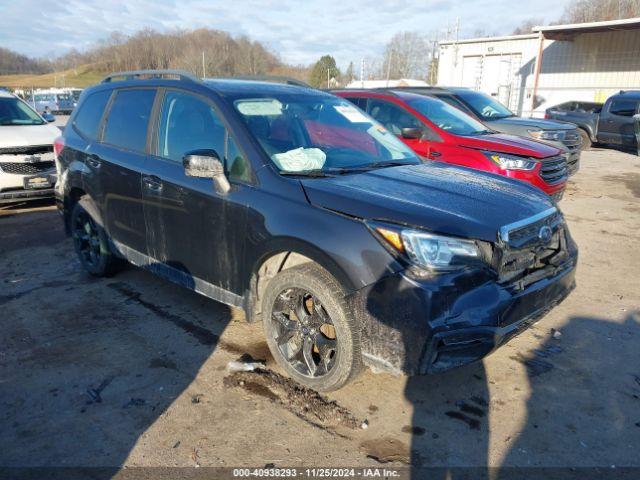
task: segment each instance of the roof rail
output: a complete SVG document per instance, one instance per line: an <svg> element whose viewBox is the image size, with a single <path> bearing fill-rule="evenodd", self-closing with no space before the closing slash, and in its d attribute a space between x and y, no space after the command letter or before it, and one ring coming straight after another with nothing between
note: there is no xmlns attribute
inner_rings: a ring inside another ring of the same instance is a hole
<svg viewBox="0 0 640 480"><path fill-rule="evenodd" d="M181 70L136 70L130 71L116 72L108 75L102 79L101 83L108 83L114 81L115 78L121 77L125 80L131 80L142 77L157 78L161 78L165 76L170 77L178 77L179 80L187 80L195 82L200 82L200 79L189 72Z"/></svg>
<svg viewBox="0 0 640 480"><path fill-rule="evenodd" d="M284 76L262 75L244 75L240 76L229 77L228 79L235 80L247 80L262 81L276 83L280 83L302 87L309 88L314 88L305 82L292 77Z"/></svg>

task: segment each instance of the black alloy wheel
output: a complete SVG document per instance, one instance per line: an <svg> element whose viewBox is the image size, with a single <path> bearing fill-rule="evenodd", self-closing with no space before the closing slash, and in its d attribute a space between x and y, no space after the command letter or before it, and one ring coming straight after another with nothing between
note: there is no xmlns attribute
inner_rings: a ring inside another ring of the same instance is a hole
<svg viewBox="0 0 640 480"><path fill-rule="evenodd" d="M313 378L319 378L329 374L337 361L338 349L338 341L332 320L319 300L311 293L301 288L288 288L278 294L275 300L272 311L271 318L274 325L274 338L279 352L292 368L302 375Z"/></svg>
<svg viewBox="0 0 640 480"><path fill-rule="evenodd" d="M83 210L74 217L72 233L76 250L82 261L85 266L95 268L99 268L101 261L101 241L98 228L93 220L87 212Z"/></svg>

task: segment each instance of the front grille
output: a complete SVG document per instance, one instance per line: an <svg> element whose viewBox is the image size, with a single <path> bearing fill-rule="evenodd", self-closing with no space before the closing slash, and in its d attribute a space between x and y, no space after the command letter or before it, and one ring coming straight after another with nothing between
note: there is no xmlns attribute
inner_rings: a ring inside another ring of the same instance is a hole
<svg viewBox="0 0 640 480"><path fill-rule="evenodd" d="M574 174L578 171L579 167L579 155L576 155L570 152L567 156L567 172L569 176L570 176Z"/></svg>
<svg viewBox="0 0 640 480"><path fill-rule="evenodd" d="M0 154L31 154L31 155L44 153L53 152L53 145L42 145L38 146L24 146L6 147L0 148Z"/></svg>
<svg viewBox="0 0 640 480"><path fill-rule="evenodd" d="M51 170L55 168L55 163L51 161L47 161L43 162L32 163L14 162L0 162L0 170L5 173L27 175L39 174Z"/></svg>
<svg viewBox="0 0 640 480"><path fill-rule="evenodd" d="M553 208L540 215L533 217L527 221L505 226L500 231L501 242L496 248L494 259L494 266L499 274L500 282L520 290L533 283L547 277L557 274L559 270L567 267L568 251L567 245L568 239L562 216L558 210ZM546 239L542 234L545 227L550 228L550 235Z"/></svg>
<svg viewBox="0 0 640 480"><path fill-rule="evenodd" d="M561 155L541 161L543 162L540 170L540 177L548 184L555 184L560 183L566 180L568 174L567 167L567 160L565 156Z"/></svg>
<svg viewBox="0 0 640 480"><path fill-rule="evenodd" d="M582 138L578 130L570 130L565 133L563 141L564 144L569 147L579 147L582 143Z"/></svg>

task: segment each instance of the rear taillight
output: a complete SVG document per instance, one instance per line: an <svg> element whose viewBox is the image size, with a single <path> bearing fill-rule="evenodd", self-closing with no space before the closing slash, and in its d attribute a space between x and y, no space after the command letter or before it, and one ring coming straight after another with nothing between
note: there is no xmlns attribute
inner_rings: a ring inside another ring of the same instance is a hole
<svg viewBox="0 0 640 480"><path fill-rule="evenodd" d="M544 118L546 119L550 119L551 118L550 114L545 112Z"/></svg>
<svg viewBox="0 0 640 480"><path fill-rule="evenodd" d="M54 153L56 160L58 159L65 145L64 143L64 139L63 137L59 137L54 140L53 146L54 148Z"/></svg>

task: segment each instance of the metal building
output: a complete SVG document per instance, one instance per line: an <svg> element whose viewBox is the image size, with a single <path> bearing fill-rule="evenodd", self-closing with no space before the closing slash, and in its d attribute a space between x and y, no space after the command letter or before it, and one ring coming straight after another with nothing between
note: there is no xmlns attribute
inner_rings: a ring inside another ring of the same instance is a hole
<svg viewBox="0 0 640 480"><path fill-rule="evenodd" d="M610 95L624 89L640 89L640 18L577 24L534 27L531 34L440 42L438 74L438 85L469 87L492 95L519 115L528 116L543 116L545 108L570 100L596 101L603 102Z"/></svg>

